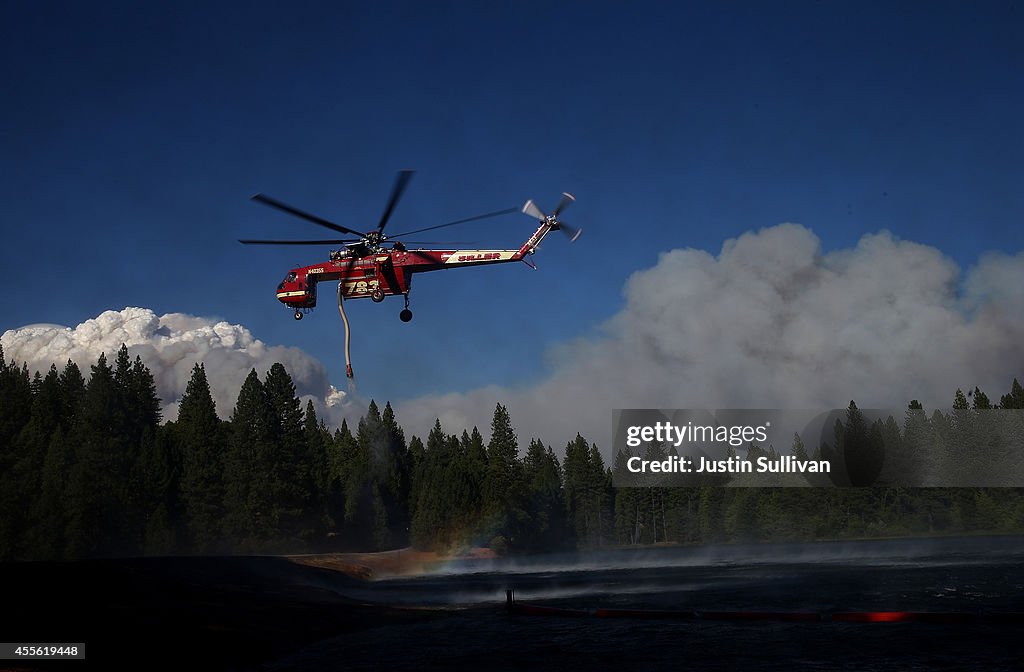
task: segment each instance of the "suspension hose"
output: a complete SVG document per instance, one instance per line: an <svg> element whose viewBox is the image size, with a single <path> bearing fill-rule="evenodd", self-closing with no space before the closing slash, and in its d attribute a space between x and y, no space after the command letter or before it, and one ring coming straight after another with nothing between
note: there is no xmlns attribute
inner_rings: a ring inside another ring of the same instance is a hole
<svg viewBox="0 0 1024 672"><path fill-rule="evenodd" d="M350 330L349 323L343 305L343 293L342 282L338 283L338 305L340 314L344 325L345 333L344 349L345 353L346 369L346 377L351 380L354 376L350 358Z"/></svg>

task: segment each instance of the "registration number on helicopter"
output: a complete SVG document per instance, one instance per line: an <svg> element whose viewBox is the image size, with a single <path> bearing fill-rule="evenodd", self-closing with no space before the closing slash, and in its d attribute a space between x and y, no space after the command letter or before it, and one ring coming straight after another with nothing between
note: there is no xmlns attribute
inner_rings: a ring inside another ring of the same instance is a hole
<svg viewBox="0 0 1024 672"><path fill-rule="evenodd" d="M370 293L379 288L379 280L364 280L345 282L344 287L346 294L363 294Z"/></svg>

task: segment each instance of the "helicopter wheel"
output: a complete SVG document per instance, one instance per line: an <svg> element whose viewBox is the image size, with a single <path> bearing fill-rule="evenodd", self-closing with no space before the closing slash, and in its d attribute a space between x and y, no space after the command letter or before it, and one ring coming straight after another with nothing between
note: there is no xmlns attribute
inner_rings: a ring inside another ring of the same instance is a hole
<svg viewBox="0 0 1024 672"><path fill-rule="evenodd" d="M403 322L408 322L412 320L413 315L412 311L405 307L400 313L400 320Z"/></svg>
<svg viewBox="0 0 1024 672"><path fill-rule="evenodd" d="M385 296L384 292L380 288L374 289L371 293L370 297L373 302L378 303L382 302L384 300Z"/></svg>
<svg viewBox="0 0 1024 672"><path fill-rule="evenodd" d="M299 310L297 309L294 314L294 319L297 321L302 319L303 317L303 313Z"/></svg>

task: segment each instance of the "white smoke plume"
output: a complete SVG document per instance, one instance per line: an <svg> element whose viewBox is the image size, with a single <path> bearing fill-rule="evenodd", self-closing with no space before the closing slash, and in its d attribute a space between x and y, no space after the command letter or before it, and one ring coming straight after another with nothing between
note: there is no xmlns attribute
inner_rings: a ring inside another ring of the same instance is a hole
<svg viewBox="0 0 1024 672"><path fill-rule="evenodd" d="M523 389L490 387L466 393L413 399L394 405L406 432L425 433L438 416L448 432L476 424L487 437L495 402L507 405L522 445L535 435L560 450L578 432L608 449L613 408L845 408L853 398L861 408L904 407L914 397L930 407L949 407L955 390L979 387L997 402L1016 376L1024 380L1024 255L989 254L963 275L957 264L933 247L896 239L887 232L863 236L855 248L822 254L818 237L802 225L783 224L727 240L717 257L697 249L678 249L662 254L655 267L634 273L625 287L626 306L596 333L556 348L550 355L555 369L542 383Z"/></svg>
<svg viewBox="0 0 1024 672"><path fill-rule="evenodd" d="M327 371L321 363L297 348L265 345L241 325L175 313L158 316L150 309L129 307L119 311L107 311L72 328L56 325L33 325L7 331L0 338L6 359L28 364L30 371L47 371L53 362L61 370L69 358L79 364L86 379L90 376L89 368L103 351L111 365L122 344L126 345L133 360L138 354L154 375L158 394L163 401L165 419L172 420L177 417L177 405L197 362L203 362L219 416L229 418L244 379L253 367L263 377L273 363L281 361L292 377L299 395L315 401L319 413L323 413L325 403L335 403L341 394L329 386Z"/></svg>

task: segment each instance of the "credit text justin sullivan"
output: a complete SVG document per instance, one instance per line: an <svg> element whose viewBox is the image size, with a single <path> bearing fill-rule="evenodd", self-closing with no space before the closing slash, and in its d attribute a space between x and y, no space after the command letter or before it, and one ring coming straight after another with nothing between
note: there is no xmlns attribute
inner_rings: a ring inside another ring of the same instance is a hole
<svg viewBox="0 0 1024 672"><path fill-rule="evenodd" d="M789 455L784 455L775 459L770 459L763 456L759 457L753 462L735 456L719 460L711 460L704 457L670 456L661 460L645 460L634 455L627 460L627 469L633 473L831 473L831 464L825 460L801 460Z"/></svg>

